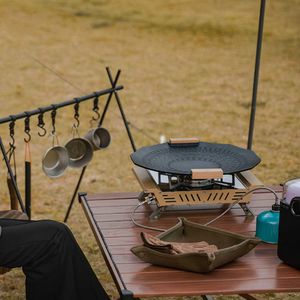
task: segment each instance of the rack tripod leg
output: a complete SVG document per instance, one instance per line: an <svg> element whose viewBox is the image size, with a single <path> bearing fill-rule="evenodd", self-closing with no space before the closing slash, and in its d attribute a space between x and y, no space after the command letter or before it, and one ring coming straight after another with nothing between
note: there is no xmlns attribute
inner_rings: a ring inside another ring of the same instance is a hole
<svg viewBox="0 0 300 300"><path fill-rule="evenodd" d="M68 222L67 221L71 210L75 199L79 188L83 177L86 169L87 167L85 166L82 170L77 184L75 189L71 200L66 214L64 219L64 223Z"/></svg>
<svg viewBox="0 0 300 300"><path fill-rule="evenodd" d="M136 146L129 127L129 122L128 122L124 111L122 105L120 98L117 92L115 91L113 92L122 118L123 120L124 125L126 129L132 148L135 153L136 150ZM109 68L107 68L107 71L110 82L113 88L114 82Z"/></svg>

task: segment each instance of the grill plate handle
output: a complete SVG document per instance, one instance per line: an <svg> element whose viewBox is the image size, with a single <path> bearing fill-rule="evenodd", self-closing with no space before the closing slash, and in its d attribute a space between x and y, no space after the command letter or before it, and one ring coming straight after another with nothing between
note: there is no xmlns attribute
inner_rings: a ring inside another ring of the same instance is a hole
<svg viewBox="0 0 300 300"><path fill-rule="evenodd" d="M219 179L223 178L223 170L220 168L217 168L213 169L191 169L192 175L192 179L196 180L207 179Z"/></svg>
<svg viewBox="0 0 300 300"><path fill-rule="evenodd" d="M171 146L196 146L198 145L200 141L199 138L193 137L191 138L170 138L168 144Z"/></svg>

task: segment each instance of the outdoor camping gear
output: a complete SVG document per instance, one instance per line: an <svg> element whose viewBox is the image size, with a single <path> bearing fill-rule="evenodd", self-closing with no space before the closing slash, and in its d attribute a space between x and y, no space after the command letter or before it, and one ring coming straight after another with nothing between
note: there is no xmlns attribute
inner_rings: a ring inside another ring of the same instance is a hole
<svg viewBox="0 0 300 300"><path fill-rule="evenodd" d="M143 241L145 246L163 253L176 254L191 253L200 252L198 253L203 253L203 252L213 256L214 254L218 249L215 245L211 245L204 241L196 242L191 242L187 243L185 242L181 243L175 242L169 242L163 241L156 237L152 235L147 233L141 232L141 237Z"/></svg>
<svg viewBox="0 0 300 300"><path fill-rule="evenodd" d="M42 168L45 174L49 177L53 178L61 176L63 174L69 163L69 158L68 153L66 148L62 146L59 146L57 141L57 146L56 144L55 146L53 141L53 146L46 151L42 160Z"/></svg>
<svg viewBox="0 0 300 300"><path fill-rule="evenodd" d="M266 243L277 244L278 240L279 217L280 213L280 208L279 199L275 191L270 188L264 187L262 187L262 189L266 189L270 191L274 194L275 198L275 203L272 205L271 210L261 212L257 217L256 222L256 236Z"/></svg>
<svg viewBox="0 0 300 300"><path fill-rule="evenodd" d="M69 166L73 168L80 168L86 166L92 160L93 154L93 148L91 144L86 138L80 138L78 129L80 124L79 115L79 100L75 99L76 101L74 107L74 118L76 122L74 123L72 128L73 132L73 139L69 140L65 145L65 147L67 150L69 158Z"/></svg>
<svg viewBox="0 0 300 300"><path fill-rule="evenodd" d="M110 68L106 66L106 71L110 81L111 87L93 92L89 94L86 94L80 97L67 100L58 103L52 104L42 107L36 108L26 112L22 112L0 118L0 125L3 124L9 123L13 120L15 121L23 119L29 116L31 117L37 115L59 109L62 109L76 103L82 103L95 98L96 97L102 97L107 96L106 103L104 107L103 111L100 115L100 119L98 125L101 126L105 119L111 100L115 96L118 106L120 112L122 117L124 127L126 128L129 139L134 151L136 149L134 143L132 135L130 133L129 123L126 118L125 113L121 105L121 101L118 95L118 91L122 90L124 87L120 85L117 85L121 72L122 71L118 70L114 78L113 77ZM84 177L84 168L83 168L77 182L64 220L67 221L68 217L76 196L82 180ZM43 129L43 122L38 122L42 126L38 126L38 133L43 136L45 132Z"/></svg>
<svg viewBox="0 0 300 300"><path fill-rule="evenodd" d="M156 237L165 242L192 243L203 241L207 242L208 244L215 245L218 249L211 256L204 252L200 253L199 252L179 254L170 254L161 252L143 245L132 247L131 250L137 257L146 262L158 265L190 271L204 273L209 272L216 268L221 266L247 253L257 245L261 241L257 238L244 236L219 229L206 226L189 221L184 218L180 218L178 223Z"/></svg>
<svg viewBox="0 0 300 300"><path fill-rule="evenodd" d="M221 168L224 174L230 174L243 171L248 170L256 166L260 162L260 158L252 151L228 144L222 144L202 142L189 142L185 143L165 143L141 148L130 155L133 163L141 167L159 172L181 175L191 175L191 169L202 169Z"/></svg>
<svg viewBox="0 0 300 300"><path fill-rule="evenodd" d="M93 109L92 109L96 116L93 116L90 121L90 124L91 128L84 137L85 138L90 142L92 146L94 151L108 147L111 139L108 130L102 127L101 128L100 121L98 127L94 128L93 127L93 123L99 121L99 120L101 116L99 112L99 97L95 97L94 101L93 102Z"/></svg>
<svg viewBox="0 0 300 300"><path fill-rule="evenodd" d="M63 174L69 163L69 156L67 151L65 147L59 145L58 137L56 134L55 120L56 118L56 109L54 106L51 112L52 129L51 133L52 139L52 147L47 150L42 160L42 168L45 174L49 177L53 178L61 176ZM39 118L40 123L41 121L41 115L40 113ZM38 126L42 129L44 127Z"/></svg>
<svg viewBox="0 0 300 300"><path fill-rule="evenodd" d="M30 146L29 142L25 142L25 208L29 221L31 218L31 157Z"/></svg>
<svg viewBox="0 0 300 300"><path fill-rule="evenodd" d="M275 207L275 208L268 211L264 211L260 213L257 217L256 226L256 236L265 242L273 244L277 244L278 240L278 234L279 220L280 212L278 207Z"/></svg>
<svg viewBox="0 0 300 300"><path fill-rule="evenodd" d="M86 166L92 160L93 154L93 150L92 146L88 140L84 138L77 137L68 141L65 145L69 158L68 165L72 168L80 168Z"/></svg>
<svg viewBox="0 0 300 300"><path fill-rule="evenodd" d="M17 181L17 172L15 154L15 149L16 149L14 136L15 132L14 130L15 126L15 121L12 117L10 124L9 122L9 126L11 141L9 144L8 157L8 161L11 167L11 162L12 160L13 167L12 171L12 175L16 183ZM9 192L10 198L10 206L12 210L18 210L18 197L15 190L12 179L9 172L7 172L7 184Z"/></svg>
<svg viewBox="0 0 300 300"><path fill-rule="evenodd" d="M1 137L0 138L0 146L3 158L5 162L7 170L11 180L12 184L13 187L17 197L21 209L25 214L25 209L22 198L16 183L14 175L9 162Z"/></svg>
<svg viewBox="0 0 300 300"><path fill-rule="evenodd" d="M108 130L102 127L98 127L96 128L90 129L86 135L83 137L88 140L92 146L94 151L96 150L103 149L109 146L111 138L109 133Z"/></svg>
<svg viewBox="0 0 300 300"><path fill-rule="evenodd" d="M142 148L131 154L131 158L135 165L133 170L143 190L140 200L152 199L157 205L157 210L152 213L150 218L158 218L162 211L166 212L165 208L170 206L199 205L239 204L247 216L253 214L247 205L251 200L249 190L264 185L248 170L255 166L260 162L260 158L252 151L227 144L218 144L214 143L200 142L198 138L177 138L165 143Z"/></svg>
<svg viewBox="0 0 300 300"><path fill-rule="evenodd" d="M24 120L25 130L24 130L28 137L24 138L25 146L25 209L29 220L31 219L31 161L30 142L31 138L30 131L30 117L27 112L25 112L27 116Z"/></svg>
<svg viewBox="0 0 300 300"><path fill-rule="evenodd" d="M43 120L44 116L44 111L43 113L42 108L38 108L38 109L40 112L40 114L38 116L38 121L37 126L39 127L40 131L38 131L38 135L41 137L44 137L46 135L47 131L44 127L45 125L44 118Z"/></svg>
<svg viewBox="0 0 300 300"><path fill-rule="evenodd" d="M279 236L278 239L278 255L281 260L289 265L300 269L300 258L299 254L300 250L300 238L299 234L300 226L300 190L298 184L300 182L299 178L287 182L284 186L284 196L280 204Z"/></svg>
<svg viewBox="0 0 300 300"><path fill-rule="evenodd" d="M283 197L282 201L287 204L290 204L291 202L294 197L299 197L300 195L300 178L295 178L284 183L283 188Z"/></svg>

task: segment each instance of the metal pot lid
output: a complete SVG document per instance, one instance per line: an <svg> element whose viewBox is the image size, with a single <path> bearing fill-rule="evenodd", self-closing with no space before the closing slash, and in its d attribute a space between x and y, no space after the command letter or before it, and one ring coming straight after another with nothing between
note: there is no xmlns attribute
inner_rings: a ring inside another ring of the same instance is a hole
<svg viewBox="0 0 300 300"><path fill-rule="evenodd" d="M221 168L225 174L230 174L243 171L248 170L256 166L261 160L253 151L228 144L223 144L200 142L195 144L173 145L169 145L169 143L165 143L142 148L131 154L131 158L134 164L147 169L163 173L182 175L191 175L191 169L200 169Z"/></svg>

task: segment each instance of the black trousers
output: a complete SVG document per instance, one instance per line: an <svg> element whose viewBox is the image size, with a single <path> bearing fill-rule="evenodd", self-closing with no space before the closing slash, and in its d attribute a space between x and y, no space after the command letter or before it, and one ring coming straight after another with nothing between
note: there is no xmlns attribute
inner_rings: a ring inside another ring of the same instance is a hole
<svg viewBox="0 0 300 300"><path fill-rule="evenodd" d="M18 267L22 267L23 271L26 276L26 300L32 300L107 300L109 298L99 282L93 271L71 232L66 225L53 221L31 221L4 219L0 219L0 225L2 228L2 233L0 237L0 265L11 268Z"/></svg>

